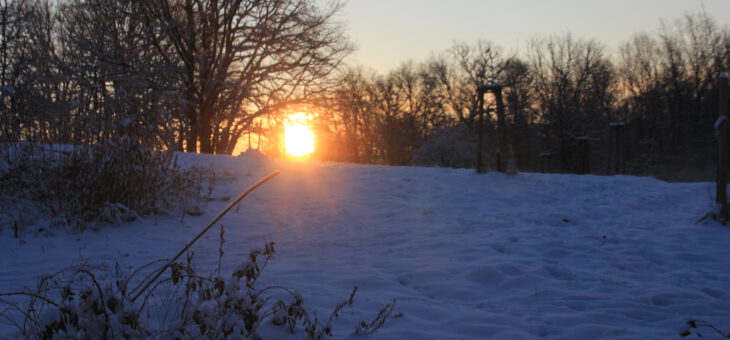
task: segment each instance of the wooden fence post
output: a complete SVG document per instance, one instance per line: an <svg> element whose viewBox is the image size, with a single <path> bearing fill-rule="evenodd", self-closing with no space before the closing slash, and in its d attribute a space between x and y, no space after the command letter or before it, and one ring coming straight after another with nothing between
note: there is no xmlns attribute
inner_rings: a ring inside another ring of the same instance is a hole
<svg viewBox="0 0 730 340"><path fill-rule="evenodd" d="M481 174L486 172L485 168L483 164L482 156L483 152L484 128L484 98L486 90L486 85L479 85L477 89L477 98L478 106L477 104L478 116L478 137L476 155L476 169L477 173Z"/></svg>
<svg viewBox="0 0 730 340"><path fill-rule="evenodd" d="M719 220L725 223L728 219L727 184L727 174L728 170L727 159L727 146L728 102L728 74L722 73L719 78L719 94L718 119L715 125L716 133L718 137L718 163L717 180L716 203L720 205Z"/></svg>
<svg viewBox="0 0 730 340"><path fill-rule="evenodd" d="M625 158L624 135L625 122L621 121L609 123L609 156L607 168L607 175L613 175L622 174L626 173Z"/></svg>
<svg viewBox="0 0 730 340"><path fill-rule="evenodd" d="M590 153L589 138L586 136L576 138L577 149L576 172L578 174L590 174Z"/></svg>
<svg viewBox="0 0 730 340"><path fill-rule="evenodd" d="M497 108L499 143L499 152L497 161L498 171L503 173L507 172L507 163L511 156L509 153L507 137L507 131L505 111L502 94L502 86L498 84L491 85L491 90L494 94Z"/></svg>
<svg viewBox="0 0 730 340"><path fill-rule="evenodd" d="M540 170L538 170L542 173L547 173L549 169L550 154L546 152L543 152L539 154L539 166Z"/></svg>

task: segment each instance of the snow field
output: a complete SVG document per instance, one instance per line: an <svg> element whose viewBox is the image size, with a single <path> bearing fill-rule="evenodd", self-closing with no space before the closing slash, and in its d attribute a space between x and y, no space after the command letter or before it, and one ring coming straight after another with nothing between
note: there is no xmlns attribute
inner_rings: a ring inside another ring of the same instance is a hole
<svg viewBox="0 0 730 340"><path fill-rule="evenodd" d="M730 229L713 223L695 224L709 209L712 189L709 183L671 184L648 178L535 174L527 173L510 176L494 173L479 176L472 171L435 168L391 167L310 162L294 162L236 157L180 155L187 164L213 165L217 172L235 179L218 183L213 197L236 196L257 180L277 169L283 173L247 198L221 222L225 225L223 272L228 274L253 248L275 240L277 252L265 270L260 285L281 285L299 291L307 304L325 318L338 301L346 299L354 285L359 287L353 311L346 310L334 325L335 338L356 338L352 333L358 320L370 320L383 305L397 298L394 315L373 339L530 339L544 337L554 339L678 339L677 330L687 318L705 319L725 330L730 324ZM213 200L202 217L159 217L79 235L27 236L22 244L7 232L0 234L0 292L32 287L38 276L77 263L137 266L159 258L171 257L228 203ZM212 273L218 262L218 230L216 226L194 249L199 273ZM265 327L262 333L276 339L288 335L280 329ZM3 323L0 337L13 331Z"/></svg>

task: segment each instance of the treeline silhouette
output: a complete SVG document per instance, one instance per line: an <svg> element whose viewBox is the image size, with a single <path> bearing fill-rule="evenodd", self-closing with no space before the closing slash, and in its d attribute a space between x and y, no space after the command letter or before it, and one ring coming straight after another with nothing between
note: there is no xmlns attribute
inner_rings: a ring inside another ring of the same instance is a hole
<svg viewBox="0 0 730 340"><path fill-rule="evenodd" d="M534 38L523 51L510 53L487 40L455 44L450 50L421 62L408 62L383 76L367 69L341 66L352 47L334 17L341 6L319 7L314 0L245 1L241 0L190 1L174 0L1 0L0 9L0 142L91 144L129 137L152 149L231 154L241 138L254 133L267 142L263 150L275 155L280 148L281 119L291 110L304 105L317 112L318 159L375 164L474 167L476 159L477 87L482 84L501 83L506 110L510 151L518 170L527 171L652 175L675 180L712 178L718 75L730 68L730 30L703 11L662 23L657 32L636 34L613 52L598 41L565 34ZM493 99L488 96L484 158L491 169L495 168L496 124Z"/></svg>
<svg viewBox="0 0 730 340"><path fill-rule="evenodd" d="M636 34L620 46L617 53L611 53L596 40L579 38L571 34L555 35L532 39L522 54L509 54L492 42L459 43L446 52L420 63L408 62L386 75L375 75L361 68L349 69L341 78L337 90L328 97L328 109L320 118L321 126L317 136L324 139L321 157L332 160L397 165L415 164L463 167L474 167L476 154L477 87L481 84L499 83L503 86L508 122L508 134L518 168L525 171L655 175L662 178L676 180L710 179L713 175L714 137L713 124L717 118L717 79L720 73L730 68L730 31L703 12L663 23L657 32ZM494 168L496 142L494 104L488 97L487 144L484 151L489 167Z"/></svg>

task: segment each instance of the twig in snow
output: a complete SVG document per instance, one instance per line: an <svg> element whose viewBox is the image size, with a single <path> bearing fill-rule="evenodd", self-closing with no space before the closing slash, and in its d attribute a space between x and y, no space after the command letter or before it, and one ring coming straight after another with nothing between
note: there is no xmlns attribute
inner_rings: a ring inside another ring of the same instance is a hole
<svg viewBox="0 0 730 340"><path fill-rule="evenodd" d="M131 301L134 302L154 281L158 279L161 274L184 253L199 239L208 231L238 203L249 194L263 184L280 174L279 170L275 172L257 182L230 204L191 241L185 245L181 251L167 263L160 268L150 281L149 281L132 297Z"/></svg>

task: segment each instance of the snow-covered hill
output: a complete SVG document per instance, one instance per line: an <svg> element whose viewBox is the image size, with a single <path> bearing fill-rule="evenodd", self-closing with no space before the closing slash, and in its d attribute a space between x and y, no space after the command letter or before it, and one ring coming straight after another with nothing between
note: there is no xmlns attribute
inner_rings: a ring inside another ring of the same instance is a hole
<svg viewBox="0 0 730 340"><path fill-rule="evenodd" d="M472 171L434 168L390 167L210 156L180 155L189 164L213 165L219 174L233 179L219 181L213 197L236 196L259 178L279 169L282 174L256 191L222 221L226 235L224 267L230 269L246 258L249 250L275 240L278 251L261 278L263 284L277 284L299 291L307 304L325 315L357 285L359 289L353 310L347 310L334 325L335 338L354 338L352 324L375 315L380 307L396 298L395 317L372 337L379 339L528 339L544 337L554 339L679 339L677 329L689 318L708 320L724 329L730 327L730 228L713 223L695 224L710 208L712 187L709 183L671 184L649 178L558 175L524 173L510 176L494 173L479 176ZM0 291L13 291L33 286L40 275L77 263L137 266L159 258L170 258L228 203L219 200L209 203L206 215L161 217L76 235L30 236L20 241L4 230L0 236ZM204 273L218 266L218 232L214 230L195 246L195 258ZM0 336L12 336L13 328L6 323L0 324ZM283 336L271 329L273 337Z"/></svg>

